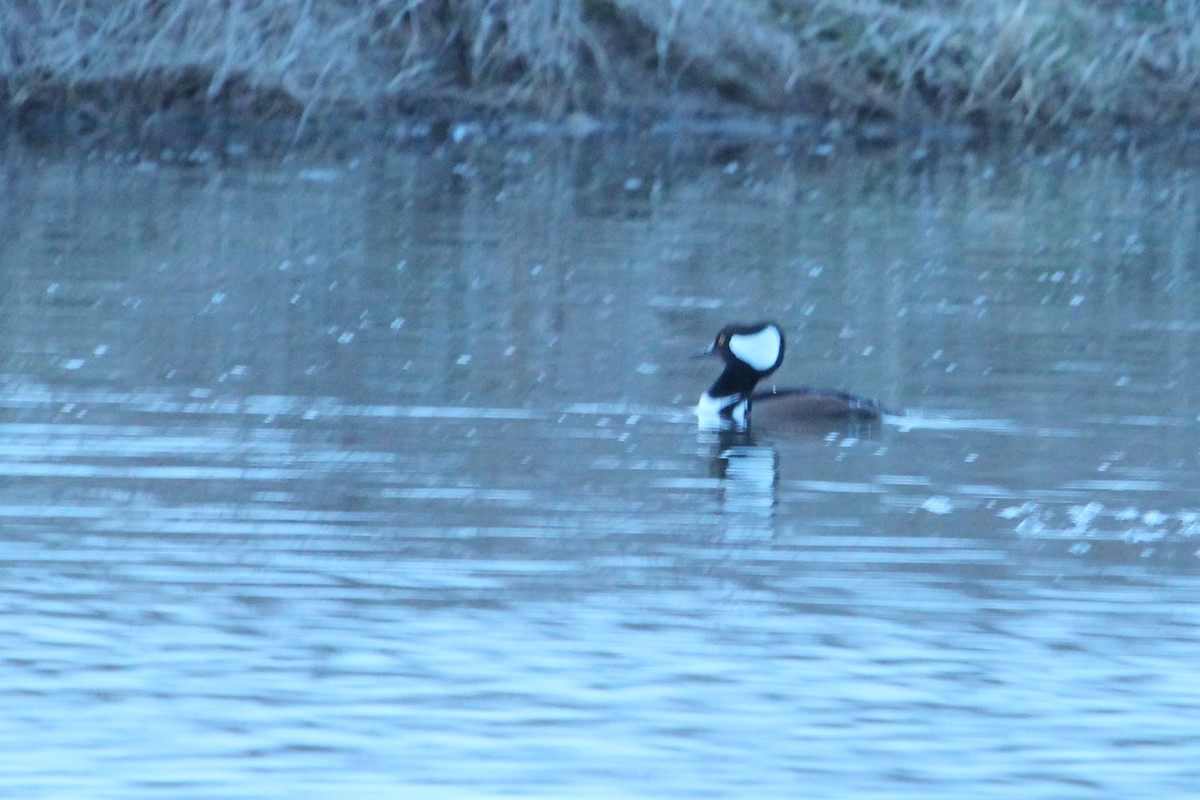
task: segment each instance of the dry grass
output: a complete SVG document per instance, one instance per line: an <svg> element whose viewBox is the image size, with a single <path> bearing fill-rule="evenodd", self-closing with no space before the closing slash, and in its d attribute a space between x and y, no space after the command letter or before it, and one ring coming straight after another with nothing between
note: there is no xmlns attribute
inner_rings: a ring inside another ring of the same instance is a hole
<svg viewBox="0 0 1200 800"><path fill-rule="evenodd" d="M599 116L623 112L632 106L668 109L683 96L719 113L797 113L852 122L872 118L920 125L957 122L1041 130L1075 124L1196 125L1200 113L1200 0L609 0L38 0L10 0L0 8L0 92L20 125L23 114L88 107L93 118L122 115L131 123L179 107L302 121L331 109L430 108L429 104L527 110L552 116L580 109Z"/></svg>

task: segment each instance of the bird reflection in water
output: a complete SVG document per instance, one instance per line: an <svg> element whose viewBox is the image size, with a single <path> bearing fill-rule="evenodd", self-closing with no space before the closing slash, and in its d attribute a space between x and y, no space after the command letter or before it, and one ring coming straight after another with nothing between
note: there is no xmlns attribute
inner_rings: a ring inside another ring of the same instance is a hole
<svg viewBox="0 0 1200 800"><path fill-rule="evenodd" d="M721 506L724 513L768 519L772 517L776 503L776 493L778 478L778 454L774 447L757 444L752 433L748 431L722 430L701 433L701 441L712 454L710 474L720 480Z"/></svg>

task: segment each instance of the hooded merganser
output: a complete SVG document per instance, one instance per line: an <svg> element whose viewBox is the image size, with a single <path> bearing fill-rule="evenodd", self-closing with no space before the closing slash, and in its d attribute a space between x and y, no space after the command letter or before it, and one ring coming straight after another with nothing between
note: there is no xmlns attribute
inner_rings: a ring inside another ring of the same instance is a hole
<svg viewBox="0 0 1200 800"><path fill-rule="evenodd" d="M732 424L742 426L749 425L752 403L773 400L772 406L791 417L801 419L839 419L859 421L877 420L885 411L876 401L838 390L807 387L781 389L774 387L768 390L753 392L757 383L777 370L784 360L785 340L781 329L776 323L767 321L753 324L730 324L721 329L711 346L700 352L697 357L719 354L725 362L725 369L700 399L696 411L702 425Z"/></svg>

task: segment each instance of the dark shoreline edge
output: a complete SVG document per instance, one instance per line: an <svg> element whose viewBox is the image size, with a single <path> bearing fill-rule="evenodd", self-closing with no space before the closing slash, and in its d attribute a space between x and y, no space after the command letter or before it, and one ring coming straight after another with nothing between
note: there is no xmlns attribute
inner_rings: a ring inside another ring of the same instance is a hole
<svg viewBox="0 0 1200 800"><path fill-rule="evenodd" d="M18 143L28 150L133 153L156 158L194 160L197 153L274 157L300 152L342 151L370 145L461 144L484 140L582 139L597 136L624 138L701 138L732 143L783 144L824 156L836 149L914 147L973 149L998 144L1046 149L1077 148L1102 151L1168 143L1184 145L1200 142L1200 129L1181 125L1095 126L1077 125L1051 131L971 124L924 124L883 120L843 121L798 114L764 113L695 98L646 101L599 117L577 111L563 115L544 115L490 106L467 93L396 100L369 108L349 103L312 113L279 92L243 89L212 99L181 90L145 91L145 87L112 85L100 87L48 87L15 103L0 96L0 142Z"/></svg>

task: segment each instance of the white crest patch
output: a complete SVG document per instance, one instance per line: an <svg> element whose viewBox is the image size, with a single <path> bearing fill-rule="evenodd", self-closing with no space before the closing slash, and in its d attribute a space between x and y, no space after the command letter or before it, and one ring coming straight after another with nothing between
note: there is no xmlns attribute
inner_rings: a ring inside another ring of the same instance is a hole
<svg viewBox="0 0 1200 800"><path fill-rule="evenodd" d="M731 336L729 342L729 349L736 357L758 371L764 372L776 366L779 359L782 341L779 329L773 325L753 334L739 334Z"/></svg>

